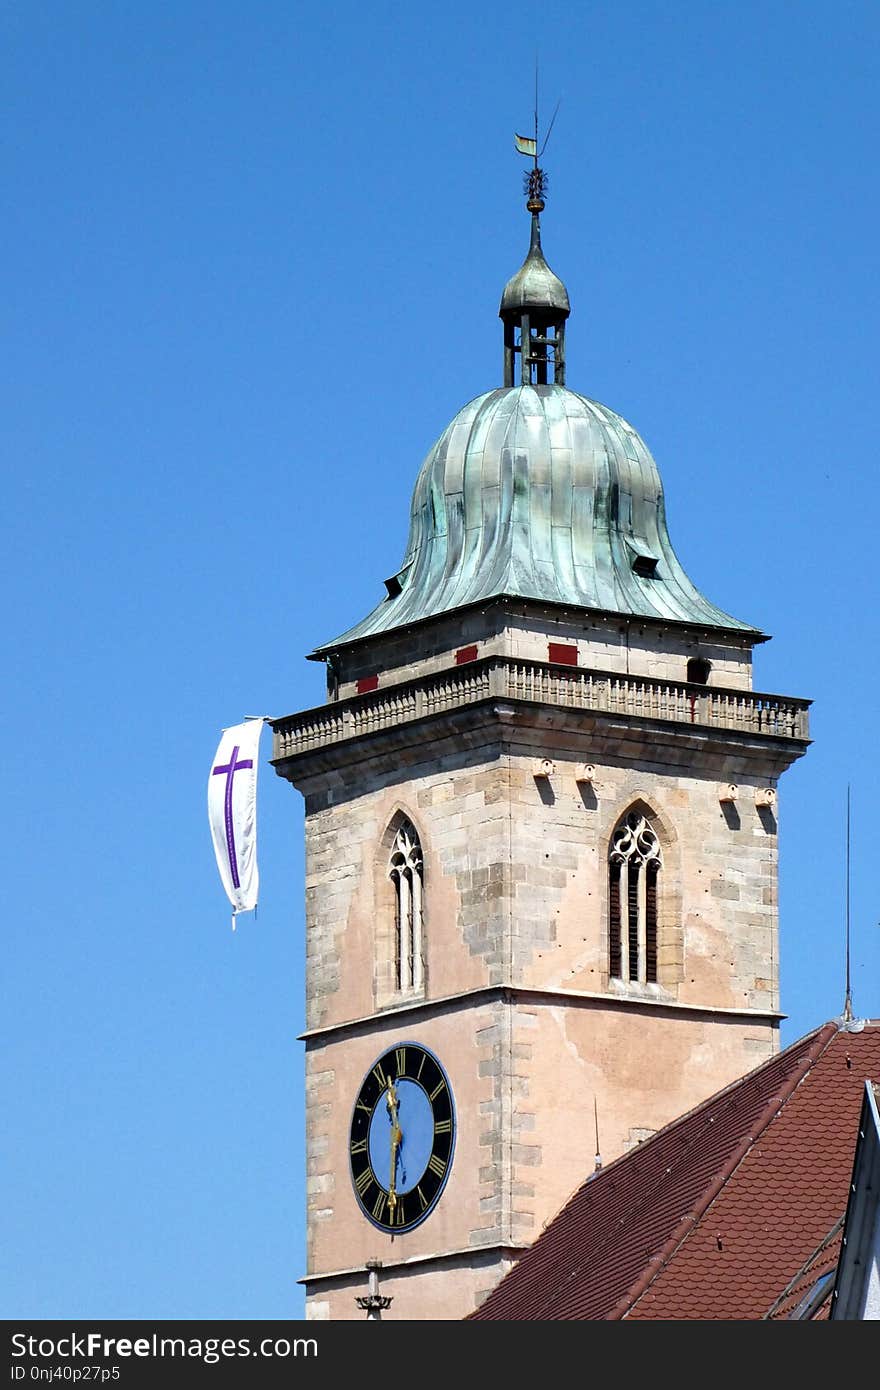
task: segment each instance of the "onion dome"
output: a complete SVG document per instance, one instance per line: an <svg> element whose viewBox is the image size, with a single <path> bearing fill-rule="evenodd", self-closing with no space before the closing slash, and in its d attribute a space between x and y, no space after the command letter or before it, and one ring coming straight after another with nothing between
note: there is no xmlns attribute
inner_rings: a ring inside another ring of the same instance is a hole
<svg viewBox="0 0 880 1390"><path fill-rule="evenodd" d="M571 310L567 290L543 257L539 219L547 177L536 167L528 177L532 240L523 265L504 288L499 312L504 324L504 386L476 397L461 409L428 453L417 479L412 499L409 537L402 565L386 583L387 595L365 619L314 654L324 656L340 646L504 596L618 615L720 629L760 637L759 632L712 605L690 580L676 557L667 530L662 487L656 464L641 437L618 413L565 387L565 325Z"/></svg>
<svg viewBox="0 0 880 1390"><path fill-rule="evenodd" d="M530 248L527 257L518 271L507 283L502 294L499 315L505 322L511 319L518 323L524 311L528 313L550 314L566 319L570 313L570 303L567 289L562 281L549 267L544 257L541 242L539 217L533 213Z"/></svg>
<svg viewBox="0 0 880 1390"><path fill-rule="evenodd" d="M400 570L386 582L387 596L363 621L327 646L331 648L503 595L612 613L752 633L756 631L711 604L691 582L675 555L667 530L662 487L656 464L641 437L619 414L557 384L496 389L475 398L456 415L426 457L413 490L409 540Z"/></svg>

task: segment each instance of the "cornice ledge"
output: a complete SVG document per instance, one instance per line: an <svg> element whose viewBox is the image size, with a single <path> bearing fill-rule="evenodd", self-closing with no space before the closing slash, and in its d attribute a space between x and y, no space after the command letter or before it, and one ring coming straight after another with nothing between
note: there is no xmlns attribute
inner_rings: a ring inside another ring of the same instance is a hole
<svg viewBox="0 0 880 1390"><path fill-rule="evenodd" d="M494 1254L516 1259L530 1247L525 1244L515 1244L500 1241L485 1244L456 1248L433 1254L412 1256L404 1259L382 1261L382 1276L414 1266L420 1267L441 1264L453 1259L468 1258L482 1264L482 1256ZM298 1279L298 1283L304 1285L314 1285L357 1276L364 1279L366 1271L364 1265L356 1265L322 1273L309 1274Z"/></svg>
<svg viewBox="0 0 880 1390"><path fill-rule="evenodd" d="M374 1013L307 1030L298 1035L297 1040L307 1043L372 1031L395 1019L412 1019L429 1013L450 1012L482 1002L563 1004L586 1008L602 1008L652 1014L675 1014L717 1019L729 1022L751 1022L759 1020L778 1024L788 1016L778 1011L705 1006L651 997L567 990L557 990L502 984L487 986L429 999L409 1002Z"/></svg>

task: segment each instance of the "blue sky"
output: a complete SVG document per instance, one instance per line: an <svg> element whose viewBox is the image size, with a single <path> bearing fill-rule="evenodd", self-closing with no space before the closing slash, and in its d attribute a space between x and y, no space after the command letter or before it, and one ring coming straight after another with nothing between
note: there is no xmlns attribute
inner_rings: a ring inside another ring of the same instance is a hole
<svg viewBox="0 0 880 1390"><path fill-rule="evenodd" d="M715 603L775 637L756 653L756 689L814 698L813 748L782 780L780 815L783 1042L840 1013L843 998L844 806L852 782L854 978L856 1012L880 1015L876 827L877 745L878 59L880 12L870 3L751 3L439 4L29 3L13 0L1 7L4 367L0 380L6 618L3 984L4 1243L0 1317L270 1318L300 1315L304 1265L302 801L271 772L262 743L260 915L232 934L207 832L204 785L221 728L249 714L285 714L323 700L322 670L303 656L368 612L404 551L410 488L425 452L462 403L501 380L500 289L526 253L528 229L512 132L529 128L535 45L548 107L563 98L549 149L545 252L571 292L568 384L624 414L642 433L662 470L672 539L688 572Z"/></svg>

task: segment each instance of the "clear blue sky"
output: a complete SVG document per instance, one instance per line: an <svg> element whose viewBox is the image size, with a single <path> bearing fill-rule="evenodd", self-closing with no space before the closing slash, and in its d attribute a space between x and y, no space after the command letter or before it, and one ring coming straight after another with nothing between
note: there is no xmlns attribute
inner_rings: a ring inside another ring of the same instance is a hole
<svg viewBox="0 0 880 1390"><path fill-rule="evenodd" d="M460 405L501 379L500 288L525 255L528 233L512 131L529 128L535 43L548 107L563 98L549 150L545 250L570 289L569 384L625 414L646 438L664 477L672 537L684 565L713 602L775 636L756 656L756 688L814 698L814 747L783 779L780 802L782 989L787 1043L842 1009L845 800L852 781L856 1011L880 1015L877 861L878 529L878 6L867 3L552 3L336 4L9 0L1 9L4 355L0 378L6 619L3 971L4 1259L0 1317L299 1317L304 1266L302 801L262 760L261 910L232 933L208 838L204 787L220 728L250 714L281 715L322 701L323 671L303 656L369 610L403 552L411 486L424 453Z"/></svg>

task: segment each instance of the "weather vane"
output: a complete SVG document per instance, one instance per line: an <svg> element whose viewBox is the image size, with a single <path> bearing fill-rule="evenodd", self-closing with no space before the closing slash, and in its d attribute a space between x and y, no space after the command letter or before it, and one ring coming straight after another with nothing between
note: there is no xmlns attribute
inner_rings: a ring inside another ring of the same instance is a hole
<svg viewBox="0 0 880 1390"><path fill-rule="evenodd" d="M518 134L514 135L516 151L534 159L534 166L524 176L523 182L527 200L527 209L530 213L537 214L544 210L548 183L547 173L539 165L539 160L545 151L561 102L557 103L544 140L539 151L538 78L538 65L536 57L535 77L534 137L525 137Z"/></svg>

